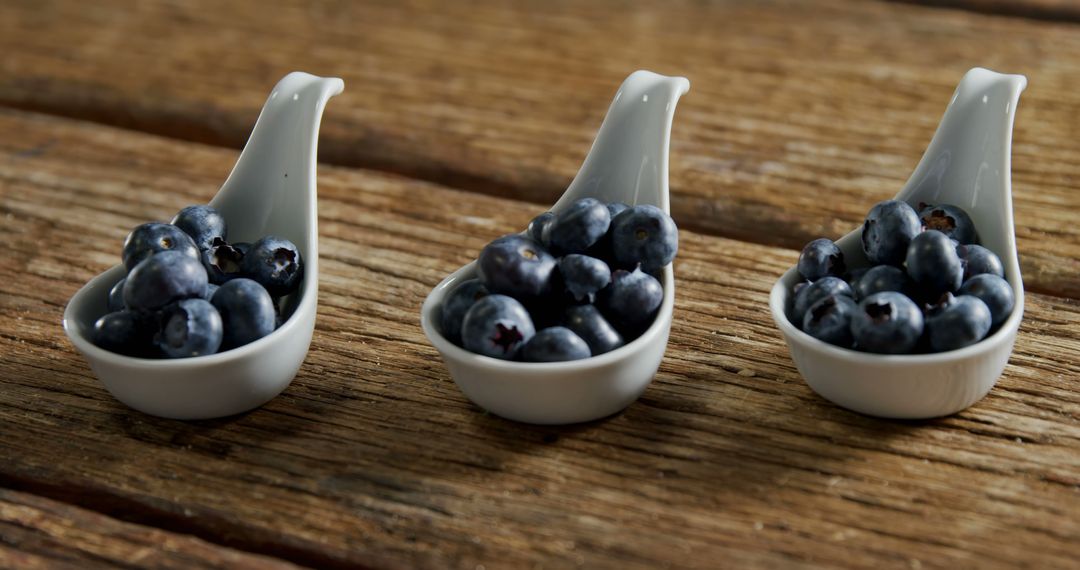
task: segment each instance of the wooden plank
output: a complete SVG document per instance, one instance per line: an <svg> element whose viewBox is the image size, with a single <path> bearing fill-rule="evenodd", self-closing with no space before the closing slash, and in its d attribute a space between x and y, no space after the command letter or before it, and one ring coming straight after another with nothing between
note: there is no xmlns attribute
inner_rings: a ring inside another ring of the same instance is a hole
<svg viewBox="0 0 1080 570"><path fill-rule="evenodd" d="M0 488L0 567L30 570L67 568L76 569L128 567L151 568L285 569L298 567L283 561L224 548L193 537L119 521L95 512L36 496Z"/></svg>
<svg viewBox="0 0 1080 570"><path fill-rule="evenodd" d="M951 418L922 422L880 421L841 410L811 393L795 370L766 310L768 289L796 252L685 232L677 265L677 308L668 352L657 378L638 403L608 420L564 428L532 427L490 417L464 399L418 326L419 306L431 287L494 236L523 227L538 207L368 171L320 167L321 308L311 353L289 390L256 412L217 421L177 422L145 416L124 407L108 395L60 332L61 307L80 284L115 262L127 228L211 197L237 153L44 116L0 111L0 206L3 210L0 300L0 454L0 483L64 499L238 548L319 567L532 567L705 568L716 564L784 566L1065 567L1076 558L1080 529L1080 424L1079 301L1031 294L1012 361L989 397Z"/></svg>
<svg viewBox="0 0 1080 570"><path fill-rule="evenodd" d="M956 83L968 68L979 65L1030 76L1018 116L1013 162L1016 217L1025 280L1032 290L1080 298L1080 229L1073 214L1080 206L1075 180L1080 179L1080 59L1080 28L892 3L813 2L680 2L628 7L620 2L521 2L495 5L438 2L276 3L274 10L252 10L246 3L102 2L90 6L60 2L5 3L0 9L0 103L236 147L243 142L270 87L286 72L297 69L344 77L349 88L328 109L321 139L322 157L332 163L399 172L453 186L548 204L559 194L579 167L618 83L638 67L691 77L693 88L678 109L672 142L671 178L674 216L685 229L796 249L813 237L837 237L858 224L872 204L897 193L925 149Z"/></svg>
<svg viewBox="0 0 1080 570"><path fill-rule="evenodd" d="M1016 17L1040 19L1061 22L1075 22L1080 21L1080 8L1075 1L1069 0L896 0L896 1L948 8L968 10L984 13Z"/></svg>

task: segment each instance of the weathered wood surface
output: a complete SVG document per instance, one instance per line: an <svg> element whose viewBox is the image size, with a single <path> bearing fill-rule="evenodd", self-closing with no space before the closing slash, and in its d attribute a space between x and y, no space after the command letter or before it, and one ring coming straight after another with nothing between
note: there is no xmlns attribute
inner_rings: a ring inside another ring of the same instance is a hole
<svg viewBox="0 0 1080 570"><path fill-rule="evenodd" d="M221 547L196 538L115 520L101 514L33 495L0 489L0 567L23 570L68 568L77 569L104 566L121 567L254 569L286 569L297 567L286 562Z"/></svg>
<svg viewBox="0 0 1080 570"><path fill-rule="evenodd" d="M312 350L289 390L257 411L225 420L180 423L141 415L111 399L61 333L60 318L65 300L89 278L115 263L124 234L137 222L168 217L182 205L209 200L235 160L236 152L21 112L0 111L0 244L0 354L0 485L105 511L112 517L310 566L553 568L578 566L624 568L746 566L927 567L1067 567L1076 560L1080 529L1080 362L1080 304L1073 300L1031 294L1010 365L990 395L973 407L950 418L924 422L882 421L843 411L813 394L798 376L766 310L768 288L796 258L795 251L684 232L677 266L676 314L667 355L656 379L638 403L606 421L565 428L530 427L491 417L467 402L418 328L419 306L431 287L493 237L522 227L539 207L370 171L320 167L320 311Z"/></svg>
<svg viewBox="0 0 1080 570"><path fill-rule="evenodd" d="M293 68L345 78L348 89L328 109L321 139L323 158L333 163L394 171L456 187L549 204L576 172L619 82L636 67L689 76L694 85L676 113L671 168L674 216L686 229L796 249L814 237L837 237L858 224L872 204L897 193L925 149L956 83L974 65L1028 75L1031 85L1020 101L1013 157L1016 222L1026 284L1032 290L1080 298L1080 192L1075 191L1080 175L1080 34L1076 26L895 3L826 1L700 2L685 0L628 7L622 2L447 3L438 1L338 3L282 2L255 12L246 3L192 2L54 2L33 0L0 5L0 104L101 121L172 136L240 147L271 85Z"/></svg>

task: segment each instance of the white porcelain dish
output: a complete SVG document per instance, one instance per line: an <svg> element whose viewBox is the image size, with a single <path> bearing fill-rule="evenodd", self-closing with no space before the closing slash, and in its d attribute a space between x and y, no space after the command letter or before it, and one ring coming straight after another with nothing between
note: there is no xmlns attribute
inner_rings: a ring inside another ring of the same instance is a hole
<svg viewBox="0 0 1080 570"><path fill-rule="evenodd" d="M655 322L643 335L618 350L583 360L552 363L525 363L504 361L468 352L445 339L438 329L441 301L457 284L476 275L473 262L444 279L427 297L421 309L421 324L426 335L440 353L455 382L470 400L492 413L512 420L537 424L569 424L602 418L616 413L635 401L650 383L659 366L667 344L673 313L675 283L671 264L662 270L664 297ZM582 197L593 197L605 202L621 201L630 204L652 204L670 213L668 182L668 155L671 126L677 101L690 88L687 78L667 77L642 70L629 75L617 92L585 162L566 192L551 209L556 213Z"/></svg>
<svg viewBox="0 0 1080 570"><path fill-rule="evenodd" d="M800 279L794 267L784 274L772 288L769 307L801 374L814 391L836 404L861 413L888 418L919 419L949 415L971 406L989 392L1002 372L1010 356L1023 313L1024 292L1016 248L1012 205L1010 163L1012 131L1019 95L1027 85L1025 76L1005 75L975 67L963 77L926 152L908 182L896 198L917 206L918 202L954 204L966 209L975 223L983 245L1000 256L1017 303L1013 312L995 333L975 345L944 353L912 355L883 355L864 353L832 346L803 333L788 320L792 286ZM868 265L861 248L861 227L837 241L850 268Z"/></svg>
<svg viewBox="0 0 1080 570"><path fill-rule="evenodd" d="M232 415L258 407L284 390L297 372L308 351L315 323L319 275L316 178L317 139L322 113L329 98L342 92L344 85L341 79L319 77L297 71L284 77L272 91L233 170L211 204L226 217L231 241L252 241L271 233L294 241L305 262L305 274L300 291L294 299L291 317L273 333L248 345L212 355L191 358L158 360L128 357L98 348L88 338L95 320L106 313L106 300L110 288L126 274L121 264L92 279L70 299L64 314L64 330L110 393L123 403L148 414L175 419L204 419Z"/></svg>

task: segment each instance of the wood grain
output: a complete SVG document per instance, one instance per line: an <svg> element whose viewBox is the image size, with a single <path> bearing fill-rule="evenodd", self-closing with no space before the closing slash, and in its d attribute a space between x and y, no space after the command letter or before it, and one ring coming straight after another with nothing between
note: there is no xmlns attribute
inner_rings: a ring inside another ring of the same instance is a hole
<svg viewBox="0 0 1080 570"><path fill-rule="evenodd" d="M190 534L223 545L319 567L704 568L717 566L833 567L1067 567L1076 559L1080 533L1080 474L1079 302L1031 294L1011 362L991 395L960 415L927 422L884 422L844 411L815 396L800 379L768 315L767 289L796 256L794 251L685 232L677 265L676 315L667 354L657 378L638 403L608 420L564 428L531 427L490 416L466 401L418 327L419 306L431 287L493 237L521 228L538 209L536 205L470 193L383 173L320 166L320 304L316 335L306 362L287 391L257 411L224 420L176 423L128 410L108 395L60 332L62 305L83 282L116 262L122 237L137 222L168 217L183 205L209 200L235 160L237 152L20 112L0 111L0 240L6 252L0 266L0 390L0 457L0 485L79 503L122 520Z"/></svg>
<svg viewBox="0 0 1080 570"><path fill-rule="evenodd" d="M36 496L0 489L0 567L8 568L33 569L129 567L190 569L195 568L247 569L289 569L297 566L277 560L220 547L192 537L118 521L100 514Z"/></svg>
<svg viewBox="0 0 1080 570"><path fill-rule="evenodd" d="M837 237L857 225L873 203L895 195L920 158L961 75L975 65L1026 75L1031 79L1017 118L1013 164L1017 234L1026 285L1035 291L1080 298L1080 227L1077 223L1080 140L1080 32L1076 26L1005 18L894 3L822 1L700 2L685 0L629 7L621 2L416 2L280 2L271 10L251 10L245 2L99 2L92 6L54 1L5 3L0 10L0 103L238 148L245 138L271 85L293 68L345 78L348 90L328 108L321 138L322 157L332 163L397 172L462 188L549 205L576 172L619 82L637 67L690 77L693 85L678 110L672 141L671 181L675 219L687 230L796 249L817 236Z"/></svg>

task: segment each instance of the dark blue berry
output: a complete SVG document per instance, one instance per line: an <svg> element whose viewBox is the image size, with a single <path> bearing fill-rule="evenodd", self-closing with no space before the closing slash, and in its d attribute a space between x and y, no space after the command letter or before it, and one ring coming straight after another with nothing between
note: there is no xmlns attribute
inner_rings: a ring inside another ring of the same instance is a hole
<svg viewBox="0 0 1080 570"><path fill-rule="evenodd" d="M956 249L964 267L963 280L966 281L978 274L990 274L1000 277L1004 277L1004 269L999 257L988 249L979 245L971 244L967 245L959 245Z"/></svg>
<svg viewBox="0 0 1080 570"><path fill-rule="evenodd" d="M126 277L123 278L112 287L109 293L107 301L107 307L109 312L121 311L126 308L123 298L123 286L126 281Z"/></svg>
<svg viewBox="0 0 1080 570"><path fill-rule="evenodd" d="M550 244L551 250L563 253L582 253L597 242L608 231L611 220L608 208L601 202L593 198L581 198L559 213L546 227L542 241Z"/></svg>
<svg viewBox="0 0 1080 570"><path fill-rule="evenodd" d="M619 270L613 271L611 283L598 294L596 304L604 316L626 337L636 337L653 322L663 299L663 290L659 280L639 269L633 271Z"/></svg>
<svg viewBox="0 0 1080 570"><path fill-rule="evenodd" d="M612 220L620 213L625 210L630 208L630 205L620 202L612 202L606 204L611 218Z"/></svg>
<svg viewBox="0 0 1080 570"><path fill-rule="evenodd" d="M925 330L931 352L942 352L962 348L976 343L985 337L991 326L991 314L986 304L975 296L963 295L955 297L950 293L946 293L938 304L928 309L925 319Z"/></svg>
<svg viewBox="0 0 1080 570"><path fill-rule="evenodd" d="M535 241L542 244L547 248L550 244L545 244L543 237L546 226L552 222L556 217L553 212L548 211L537 216L530 221L526 234Z"/></svg>
<svg viewBox="0 0 1080 570"><path fill-rule="evenodd" d="M935 230L927 230L912 239L908 247L906 258L907 272L922 295L935 299L945 293L955 291L961 286L963 275L963 266L956 252L956 248L945 234Z"/></svg>
<svg viewBox="0 0 1080 570"><path fill-rule="evenodd" d="M855 311L857 306L854 300L844 295L831 295L810 306L804 315L803 322L803 330L813 337L833 345L849 348L853 345L853 338L850 326L851 318Z"/></svg>
<svg viewBox="0 0 1080 570"><path fill-rule="evenodd" d="M894 291L909 294L911 290L912 284L910 279L905 271L897 267L889 265L879 265L865 271L852 285L855 300L860 300L878 292L887 291Z"/></svg>
<svg viewBox="0 0 1080 570"><path fill-rule="evenodd" d="M163 355L169 358L183 358L214 354L221 345L223 332L222 320L216 309L208 302L202 299L185 299L166 308L162 313L161 327L155 338L155 343Z"/></svg>
<svg viewBox="0 0 1080 570"><path fill-rule="evenodd" d="M826 276L796 290L793 305L793 315L792 322L797 326L801 326L804 320L804 315L812 305L829 296L840 296L853 297L853 293L849 284L841 278L833 276Z"/></svg>
<svg viewBox="0 0 1080 570"><path fill-rule="evenodd" d="M220 286L210 301L220 315L224 330L221 346L223 350L239 347L259 339L273 332L277 324L274 304L269 294L262 285L252 279L238 278L229 281Z"/></svg>
<svg viewBox="0 0 1080 570"><path fill-rule="evenodd" d="M623 337L616 330L602 315L593 304L571 306L566 309L564 319L565 326L584 340L589 347L591 354L595 356L609 352L624 345Z"/></svg>
<svg viewBox="0 0 1080 570"><path fill-rule="evenodd" d="M851 319L851 329L856 347L861 350L869 352L891 354L902 354L911 352L923 334L924 322L922 313L913 301L906 296L897 292L887 291L874 294L861 301Z"/></svg>
<svg viewBox="0 0 1080 570"><path fill-rule="evenodd" d="M539 331L527 342L521 347L521 360L528 362L553 362L574 360L587 358L591 356L589 348L585 341L569 329L564 327L549 327Z"/></svg>
<svg viewBox="0 0 1080 570"><path fill-rule="evenodd" d="M123 263L129 272L140 262L154 254L166 251L176 251L198 261L200 257L199 249L188 235L180 229L173 225L160 223L147 223L137 226L127 237L124 243L122 257Z"/></svg>
<svg viewBox="0 0 1080 570"><path fill-rule="evenodd" d="M210 301L215 293L219 289L219 285L212 283L208 283L207 287L206 292L202 298L205 300Z"/></svg>
<svg viewBox="0 0 1080 570"><path fill-rule="evenodd" d="M155 311L182 299L204 297L208 281L206 272L199 260L177 250L167 250L153 255L136 265L128 275L123 288L124 303L129 309L141 311Z"/></svg>
<svg viewBox="0 0 1080 570"><path fill-rule="evenodd" d="M592 301L595 294L609 284L611 280L611 270L602 260L579 254L569 254L559 259L558 266L566 289L573 296L576 301Z"/></svg>
<svg viewBox="0 0 1080 570"><path fill-rule="evenodd" d="M977 242L977 235L974 223L966 212L957 206L946 204L932 206L920 204L919 216L921 225L926 229L939 231L962 244L973 244Z"/></svg>
<svg viewBox="0 0 1080 570"><path fill-rule="evenodd" d="M489 292L478 279L469 279L461 283L446 296L441 307L441 317L440 321L442 334L454 344L461 345L461 328L464 317L470 307L478 300L488 295Z"/></svg>
<svg viewBox="0 0 1080 570"><path fill-rule="evenodd" d="M616 262L620 267L632 268L639 264L644 272L653 273L674 260L678 247L678 231L673 219L658 207L651 205L637 205L619 213L611 223L611 231L612 247Z"/></svg>
<svg viewBox="0 0 1080 570"><path fill-rule="evenodd" d="M244 276L261 284L271 296L278 297L292 293L298 289L302 279L304 264L298 248L289 240L271 235L257 240L243 257L241 263L241 270Z"/></svg>
<svg viewBox="0 0 1080 570"><path fill-rule="evenodd" d="M478 258L477 269L479 279L490 292L525 298L544 296L551 292L557 265L556 259L536 241L521 235L513 234L498 238L484 247Z"/></svg>
<svg viewBox="0 0 1080 570"><path fill-rule="evenodd" d="M151 338L153 333L146 318L132 311L124 311L110 312L96 321L91 332L91 339L94 344L106 350L124 355L144 357L151 356Z"/></svg>
<svg viewBox="0 0 1080 570"><path fill-rule="evenodd" d="M876 204L869 212L864 222L861 236L863 251L872 265L886 264L899 266L903 263L910 241L923 230L917 213L909 204L897 200L888 200Z"/></svg>
<svg viewBox="0 0 1080 570"><path fill-rule="evenodd" d="M208 205L194 205L183 208L173 219L171 223L182 230L191 237L197 247L201 250L209 249L217 242L225 243L227 235L226 223L223 216L215 209Z"/></svg>
<svg viewBox="0 0 1080 570"><path fill-rule="evenodd" d="M231 279L243 276L242 271L242 265L244 254L240 248L224 242L217 242L201 252L201 261L207 272L210 283L219 285Z"/></svg>
<svg viewBox="0 0 1080 570"><path fill-rule="evenodd" d="M464 348L472 352L500 359L513 360L523 344L527 343L535 333L534 325L525 307L518 301L505 295L491 294L475 302L471 308L466 312L461 331Z"/></svg>
<svg viewBox="0 0 1080 570"><path fill-rule="evenodd" d="M803 248L797 265L798 271L804 279L814 281L826 276L842 276L846 270L843 253L830 239L820 238L810 242Z"/></svg>
<svg viewBox="0 0 1080 570"><path fill-rule="evenodd" d="M970 295L978 298L984 302L990 311L992 327L996 328L1005 321L1014 309L1015 297L1012 289L1004 278L987 273L977 275L965 281L958 291L958 295Z"/></svg>

